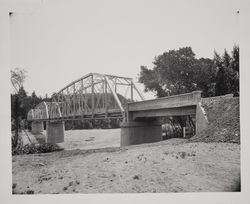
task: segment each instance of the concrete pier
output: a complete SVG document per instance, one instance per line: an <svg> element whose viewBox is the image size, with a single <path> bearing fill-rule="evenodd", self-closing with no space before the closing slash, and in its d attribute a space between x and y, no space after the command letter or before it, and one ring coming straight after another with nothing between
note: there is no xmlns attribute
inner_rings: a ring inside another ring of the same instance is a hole
<svg viewBox="0 0 250 204"><path fill-rule="evenodd" d="M46 123L46 143L50 143L54 144L56 143L60 143L64 142L64 132L65 128L64 125L64 121L51 122L49 121L47 122Z"/></svg>
<svg viewBox="0 0 250 204"><path fill-rule="evenodd" d="M43 122L44 121L33 121L31 124L31 132L34 134L38 134L42 133L44 129Z"/></svg>
<svg viewBox="0 0 250 204"><path fill-rule="evenodd" d="M123 146L139 144L157 142L162 140L162 132L161 123L157 122L124 122L122 123L121 124L121 141L120 145Z"/></svg>

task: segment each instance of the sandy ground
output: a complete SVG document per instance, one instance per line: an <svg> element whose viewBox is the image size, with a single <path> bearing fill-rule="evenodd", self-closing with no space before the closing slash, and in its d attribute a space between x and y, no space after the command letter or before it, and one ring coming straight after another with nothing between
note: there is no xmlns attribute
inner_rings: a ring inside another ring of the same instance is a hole
<svg viewBox="0 0 250 204"><path fill-rule="evenodd" d="M101 130L99 129L92 129L88 130L73 130L65 131L65 142L58 145L64 148L65 150L80 149L93 149L109 147L119 147L120 145L120 129L114 129L110 130L106 129Z"/></svg>
<svg viewBox="0 0 250 204"><path fill-rule="evenodd" d="M184 139L171 139L156 143L139 145L122 148L119 147L120 139L120 129L113 130L78 130L66 131L64 147L65 151L41 154L25 155L13 156L12 160L13 166L13 193L37 193L41 194L54 193L133 193L151 192L153 193L164 192L210 192L233 191L239 190L240 172L240 145L227 143L189 143Z"/></svg>

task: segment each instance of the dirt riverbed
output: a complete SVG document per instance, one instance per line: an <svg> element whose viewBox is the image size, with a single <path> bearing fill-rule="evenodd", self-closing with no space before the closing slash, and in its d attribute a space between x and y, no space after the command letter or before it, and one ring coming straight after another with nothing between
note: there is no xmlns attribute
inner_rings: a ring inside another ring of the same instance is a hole
<svg viewBox="0 0 250 204"><path fill-rule="evenodd" d="M63 151L49 153L28 155L12 156L13 193L17 194L28 193L32 194L71 193L138 193L147 192L151 193L176 192L209 192L238 191L240 186L240 145L232 143L200 143L202 142L191 143L184 139L172 139L163 141L156 143L131 146L123 148L119 148L120 138L120 129L113 130L76 130L66 131L65 141L62 145Z"/></svg>

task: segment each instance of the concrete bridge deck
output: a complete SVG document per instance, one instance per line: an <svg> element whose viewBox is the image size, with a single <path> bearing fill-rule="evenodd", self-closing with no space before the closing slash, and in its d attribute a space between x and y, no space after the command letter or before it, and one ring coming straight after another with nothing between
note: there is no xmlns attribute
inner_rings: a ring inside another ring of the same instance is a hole
<svg viewBox="0 0 250 204"><path fill-rule="evenodd" d="M172 96L159 98L157 99L147 100L139 102L128 103L128 109L127 107L128 114L130 118L129 121L138 119L136 118L150 117L171 116L193 115L197 114L196 113L196 108L197 104L201 101L201 93L200 91L196 91L190 93Z"/></svg>

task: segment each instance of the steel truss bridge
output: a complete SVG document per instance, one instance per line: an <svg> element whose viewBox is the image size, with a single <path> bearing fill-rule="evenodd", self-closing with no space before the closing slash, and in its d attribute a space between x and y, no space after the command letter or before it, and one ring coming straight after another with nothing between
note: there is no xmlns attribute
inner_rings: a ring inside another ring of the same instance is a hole
<svg viewBox="0 0 250 204"><path fill-rule="evenodd" d="M44 101L42 102L28 112L27 119L30 121L49 121L72 120L95 119L105 119L116 118L125 121L127 120L127 104L130 102L143 101L144 97L140 92L131 78L122 77L110 75L93 73L86 75L79 79L72 82L52 96L52 102Z"/></svg>
<svg viewBox="0 0 250 204"><path fill-rule="evenodd" d="M196 133L200 132L207 127L208 121L204 112L201 106L201 91L196 91L189 93L149 100L145 100L140 92L131 78L122 77L93 73L91 73L71 83L52 96L52 102L46 101L42 102L28 112L27 118L31 123L33 133L39 133L43 131L43 121L46 121L46 143L59 143L64 141L64 120L71 120L107 119L115 118L121 120L121 146L151 142L162 141L162 133L160 117L191 115L195 116L195 121Z"/></svg>

